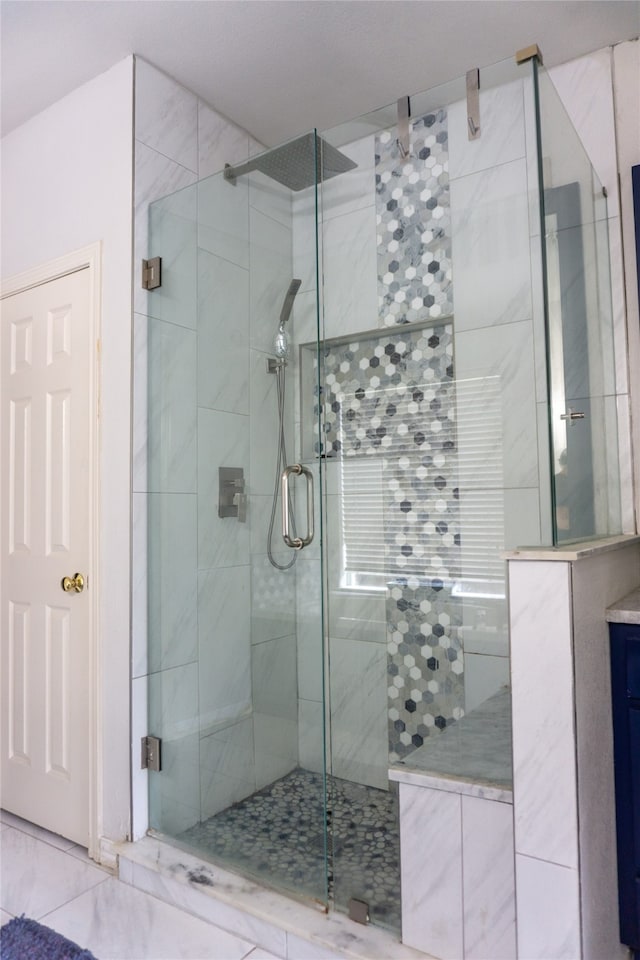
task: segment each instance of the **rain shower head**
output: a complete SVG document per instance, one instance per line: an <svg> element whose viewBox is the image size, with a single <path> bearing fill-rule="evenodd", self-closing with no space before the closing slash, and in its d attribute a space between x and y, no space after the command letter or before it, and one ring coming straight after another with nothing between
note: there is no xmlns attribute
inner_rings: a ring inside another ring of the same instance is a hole
<svg viewBox="0 0 640 960"><path fill-rule="evenodd" d="M357 164L331 145L313 133L308 133L288 143L273 149L239 166L225 165L224 178L234 184L238 176L255 171L261 172L294 191L299 191L316 183L324 181L355 168ZM316 170L321 171L317 177Z"/></svg>

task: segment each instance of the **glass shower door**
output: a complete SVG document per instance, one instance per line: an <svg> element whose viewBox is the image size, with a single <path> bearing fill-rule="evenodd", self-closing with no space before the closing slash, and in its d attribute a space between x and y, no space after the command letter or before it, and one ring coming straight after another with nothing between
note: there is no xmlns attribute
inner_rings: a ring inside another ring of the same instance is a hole
<svg viewBox="0 0 640 960"><path fill-rule="evenodd" d="M572 542L621 532L620 492L614 346L609 267L607 195L595 172L548 75L536 62L534 66L538 97L538 116L545 281L549 391L549 408L552 454L553 531L555 543Z"/></svg>
<svg viewBox="0 0 640 960"><path fill-rule="evenodd" d="M304 340L318 344L315 223L294 223L291 189L255 169L238 168L232 181L222 173L150 205L149 254L162 256L162 287L148 295L148 583L149 733L162 739L162 770L149 772L150 828L187 850L294 895L327 903L322 592L320 516L313 542L297 550L283 541L284 519L289 521L289 542L307 538L307 477L290 470L291 508L283 517L281 479L283 468L297 464L300 412L295 403L298 360L293 344L304 328ZM295 502L301 519L292 517Z"/></svg>

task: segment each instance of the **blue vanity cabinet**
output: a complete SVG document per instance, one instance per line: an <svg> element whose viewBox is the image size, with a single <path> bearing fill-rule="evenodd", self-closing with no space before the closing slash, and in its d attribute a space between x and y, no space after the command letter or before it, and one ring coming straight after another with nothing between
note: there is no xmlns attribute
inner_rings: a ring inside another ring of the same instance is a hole
<svg viewBox="0 0 640 960"><path fill-rule="evenodd" d="M635 952L636 958L640 958L640 626L627 623L610 623L610 641L614 742L619 909L621 942L630 946Z"/></svg>

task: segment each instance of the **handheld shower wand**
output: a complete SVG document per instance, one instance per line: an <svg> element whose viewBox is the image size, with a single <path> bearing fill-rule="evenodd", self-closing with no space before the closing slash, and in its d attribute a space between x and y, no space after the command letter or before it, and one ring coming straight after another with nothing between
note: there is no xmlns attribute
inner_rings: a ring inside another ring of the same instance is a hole
<svg viewBox="0 0 640 960"><path fill-rule="evenodd" d="M278 328L274 340L274 351L277 358L286 362L289 356L289 338L285 329L285 325L289 320L295 297L301 285L301 279L293 279L290 284L285 297L282 308Z"/></svg>

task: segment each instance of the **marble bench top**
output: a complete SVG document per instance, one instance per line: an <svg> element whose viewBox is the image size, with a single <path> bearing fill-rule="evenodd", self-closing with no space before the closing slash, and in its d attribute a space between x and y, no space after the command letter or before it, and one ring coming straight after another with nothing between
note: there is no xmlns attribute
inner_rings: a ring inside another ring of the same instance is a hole
<svg viewBox="0 0 640 960"><path fill-rule="evenodd" d="M633 591L611 605L606 609L606 621L615 623L640 624L640 586Z"/></svg>
<svg viewBox="0 0 640 960"><path fill-rule="evenodd" d="M511 703L510 690L505 687L438 736L431 738L422 746L390 769L389 776L391 780L492 799L511 802L512 790Z"/></svg>

